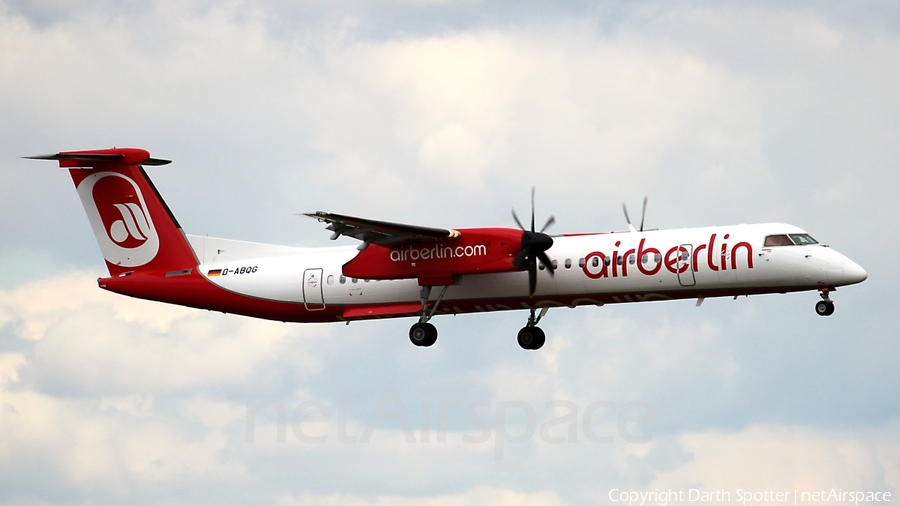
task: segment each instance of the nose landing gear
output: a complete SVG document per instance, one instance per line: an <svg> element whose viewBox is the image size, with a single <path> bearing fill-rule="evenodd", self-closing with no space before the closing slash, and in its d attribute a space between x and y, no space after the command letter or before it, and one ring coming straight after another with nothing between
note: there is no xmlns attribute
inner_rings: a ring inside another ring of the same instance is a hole
<svg viewBox="0 0 900 506"><path fill-rule="evenodd" d="M833 314L835 310L834 302L829 297L830 289L824 289L820 291L820 295L823 300L816 302L815 309L816 313L820 316L829 316Z"/></svg>
<svg viewBox="0 0 900 506"><path fill-rule="evenodd" d="M527 324L518 333L517 340L520 346L526 350L538 350L545 344L545 334L543 330L537 326L540 320L545 316L550 307L544 307L536 318L535 313L536 309L530 309L530 315Z"/></svg>

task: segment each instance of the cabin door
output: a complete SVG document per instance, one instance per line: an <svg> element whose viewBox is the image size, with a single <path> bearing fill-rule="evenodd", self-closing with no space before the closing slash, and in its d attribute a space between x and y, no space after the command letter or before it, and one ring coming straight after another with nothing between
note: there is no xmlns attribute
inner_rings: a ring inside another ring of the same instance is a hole
<svg viewBox="0 0 900 506"><path fill-rule="evenodd" d="M319 268L305 270L303 276L303 291L304 303L307 310L323 310L325 307L323 295L323 269Z"/></svg>
<svg viewBox="0 0 900 506"><path fill-rule="evenodd" d="M693 246L690 244L682 244L679 248L676 264L676 268L679 284L682 286L694 286L696 282L693 270L691 266L691 260L693 253Z"/></svg>

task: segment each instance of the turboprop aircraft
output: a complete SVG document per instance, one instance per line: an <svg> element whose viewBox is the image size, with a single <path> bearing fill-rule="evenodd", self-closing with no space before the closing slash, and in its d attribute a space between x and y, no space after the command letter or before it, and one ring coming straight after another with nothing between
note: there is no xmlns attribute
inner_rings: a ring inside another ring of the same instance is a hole
<svg viewBox="0 0 900 506"><path fill-rule="evenodd" d="M862 282L868 276L860 266L793 225L775 223L660 230L634 228L625 209L629 231L549 235L545 232L556 220L551 216L539 231L535 226L533 190L530 227L526 228L512 211L518 227L441 229L372 220L319 211L307 215L325 224L335 240L342 235L360 240L359 246L314 248L279 246L185 234L142 167L170 164L134 147L56 153L27 158L58 161L71 175L111 276L97 279L101 288L133 297L284 322L328 322L400 317L417 317L408 334L413 344L426 347L435 344L438 332L430 321L435 315L525 309L530 315L517 337L522 349L539 350L546 337L538 324L551 308L693 298L699 306L705 298L817 290L821 297L814 307L819 316L832 315L835 306L828 295L838 287Z"/></svg>

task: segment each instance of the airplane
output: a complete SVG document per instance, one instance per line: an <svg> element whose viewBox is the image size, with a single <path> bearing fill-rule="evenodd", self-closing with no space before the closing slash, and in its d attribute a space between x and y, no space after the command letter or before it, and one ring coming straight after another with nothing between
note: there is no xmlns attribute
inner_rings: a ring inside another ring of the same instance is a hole
<svg viewBox="0 0 900 506"><path fill-rule="evenodd" d="M327 226L333 240L345 235L360 241L359 246L306 248L264 244L186 234L143 168L171 163L136 147L62 152L25 158L56 161L70 173L110 274L97 280L102 289L132 297L283 322L347 322L376 318L417 317L408 334L412 344L426 348L436 343L438 331L430 321L436 315L527 309L527 322L517 335L518 344L525 350L540 350L547 337L538 325L550 308L696 298L698 307L707 298L818 290L821 299L815 305L816 314L829 317L835 310L830 295L837 287L860 283L868 277L862 267L795 226L780 223L748 224L667 230L644 230L643 212L639 229L633 226L623 203L628 232L546 234L555 219L552 215L539 231L535 226L533 188L530 227L524 227L513 209L516 227L442 229L373 220L320 211L306 214Z"/></svg>

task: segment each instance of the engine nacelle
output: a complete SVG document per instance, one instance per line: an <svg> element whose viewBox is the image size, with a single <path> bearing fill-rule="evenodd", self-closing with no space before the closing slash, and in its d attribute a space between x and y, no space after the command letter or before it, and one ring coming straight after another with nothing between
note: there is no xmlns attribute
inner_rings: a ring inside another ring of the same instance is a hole
<svg viewBox="0 0 900 506"><path fill-rule="evenodd" d="M521 248L522 230L507 228L477 228L473 229L459 229L459 237L430 242L425 241L393 246L371 244L350 261L344 265L342 271L345 276L366 279L399 279L418 278L422 285L450 284L449 280L458 275L515 271L519 269L511 264Z"/></svg>

